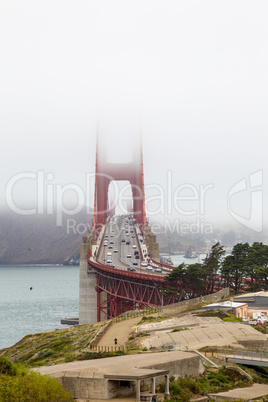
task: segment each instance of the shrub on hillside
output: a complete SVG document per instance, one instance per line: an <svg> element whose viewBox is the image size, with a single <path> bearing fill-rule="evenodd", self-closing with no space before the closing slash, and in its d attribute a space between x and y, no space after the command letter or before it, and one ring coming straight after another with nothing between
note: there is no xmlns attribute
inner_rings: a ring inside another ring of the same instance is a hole
<svg viewBox="0 0 268 402"><path fill-rule="evenodd" d="M214 392L225 391L237 387L244 387L251 384L250 379L233 368L221 368L216 371L208 371L202 376L195 378L179 378L175 381L174 376L170 378L169 388L171 397L170 401L179 401L188 402L191 398L199 396L207 395L208 392ZM165 393L165 383L163 383L158 386L158 392Z"/></svg>
<svg viewBox="0 0 268 402"><path fill-rule="evenodd" d="M29 370L23 366L12 363L7 358L0 357L0 402L12 402L16 401L23 402L53 402L51 401L63 402L72 401L73 399L72 395L64 389L58 380Z"/></svg>
<svg viewBox="0 0 268 402"><path fill-rule="evenodd" d="M17 370L16 371L16 366L6 358L2 356L0 356L0 374L6 374L11 376L15 375Z"/></svg>

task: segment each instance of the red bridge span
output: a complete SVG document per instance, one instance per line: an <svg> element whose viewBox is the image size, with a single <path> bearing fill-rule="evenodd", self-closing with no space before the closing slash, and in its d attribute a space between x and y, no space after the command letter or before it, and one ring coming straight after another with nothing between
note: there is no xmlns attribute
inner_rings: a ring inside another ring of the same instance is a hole
<svg viewBox="0 0 268 402"><path fill-rule="evenodd" d="M127 164L110 164L99 154L97 143L96 156L95 179L94 212L93 224L88 233L83 239L80 249L80 284L79 307L79 324L85 324L115 317L129 310L162 306L173 302L172 298L165 297L163 292L166 285L165 276L173 267L159 263L159 247L155 236L151 231L146 219L145 204L143 162L142 148L141 146L133 161ZM132 194L132 204L126 214L114 216L114 207L109 204L108 193L110 183L119 181L126 181L130 183Z"/></svg>

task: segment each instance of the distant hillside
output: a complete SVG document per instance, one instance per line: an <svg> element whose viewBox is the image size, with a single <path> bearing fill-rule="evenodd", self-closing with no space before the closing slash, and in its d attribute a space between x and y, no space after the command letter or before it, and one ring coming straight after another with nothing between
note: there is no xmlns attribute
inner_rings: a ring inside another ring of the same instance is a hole
<svg viewBox="0 0 268 402"><path fill-rule="evenodd" d="M79 248L83 235L87 230L87 226L92 222L92 217L84 210L74 216L65 216L61 227L56 226L56 215L43 215L23 216L8 212L4 212L0 213L0 264L49 263L62 263L67 259L79 252ZM70 224L75 227L70 228Z"/></svg>
<svg viewBox="0 0 268 402"><path fill-rule="evenodd" d="M43 215L23 216L8 212L0 212L0 264L42 264L49 263L61 264L65 262L68 264L78 263L79 259L79 248L82 240L82 236L86 233L88 228L92 223L92 213L87 213L85 209L74 216L64 216L63 221L63 225L59 227L56 224L56 215ZM201 252L205 253L212 245L219 241L226 246L231 247L238 242L247 242L260 241L266 244L268 243L267 229L263 232L259 234L240 230L235 232L231 230L224 232L219 229L215 229L213 233L209 235L195 234L181 235L175 231L173 232L163 230L157 232L157 240L160 252L165 253L177 254L184 253L190 246L194 247L196 252Z"/></svg>

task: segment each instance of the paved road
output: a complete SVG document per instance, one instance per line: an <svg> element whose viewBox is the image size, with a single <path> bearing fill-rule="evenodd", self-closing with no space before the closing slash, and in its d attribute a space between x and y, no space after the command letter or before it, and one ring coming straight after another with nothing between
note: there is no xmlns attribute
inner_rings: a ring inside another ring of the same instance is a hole
<svg viewBox="0 0 268 402"><path fill-rule="evenodd" d="M137 250L141 256L141 252L137 232L137 230L133 223L132 219L122 218L121 216L117 216L112 218L106 227L106 230L103 236L107 236L107 246L102 246L99 256L99 261L106 263L107 259L111 258L114 265L121 268L126 268L136 262L140 268L141 259L134 258L134 251ZM129 259L127 256L129 253L131 256ZM105 244L104 240L102 244ZM115 249L118 252L114 252Z"/></svg>
<svg viewBox="0 0 268 402"><path fill-rule="evenodd" d="M104 234L98 259L100 263L107 264L107 260L113 260L111 264L118 268L127 270L131 266L138 272L142 272L148 274L153 273L162 276L166 272L161 273L155 272L156 265L151 264L151 268L145 268L141 266L141 263L148 258L146 245L143 242L143 238L138 225L134 223L131 217L126 217L120 216L113 216L107 224ZM139 252L137 259L135 252Z"/></svg>

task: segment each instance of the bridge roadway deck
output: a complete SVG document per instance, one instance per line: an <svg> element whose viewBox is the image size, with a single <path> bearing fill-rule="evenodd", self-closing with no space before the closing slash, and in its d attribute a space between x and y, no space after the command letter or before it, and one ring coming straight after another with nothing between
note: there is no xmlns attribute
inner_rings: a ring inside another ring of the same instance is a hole
<svg viewBox="0 0 268 402"><path fill-rule="evenodd" d="M118 268L120 267L109 267L108 265L104 265L97 262L95 262L92 258L88 260L89 265L94 269L100 273L102 273L102 271L104 275L114 276L117 277L119 276L127 278L128 277L134 279L138 282L151 281L153 281L153 285L164 283L164 276L149 273L143 272L145 271L137 272L133 272L126 270L128 269L124 267Z"/></svg>
<svg viewBox="0 0 268 402"><path fill-rule="evenodd" d="M138 279L140 279L163 283L164 281L164 276L171 269L165 268L163 269L163 273L154 272L155 268L159 267L156 262L151 262L148 269L141 266L142 261L146 261L148 257L147 254L147 248L143 240L143 237L138 225L133 223L132 219L119 216L115 216L110 219L102 233L102 237L100 241L98 253L96 257L90 257L88 260L89 265L94 269L111 274L118 275L118 274ZM131 266L136 271L130 271L127 269ZM135 251L139 253L139 258L136 258ZM106 262L110 259L112 260L112 265ZM107 239L105 242L105 235Z"/></svg>

